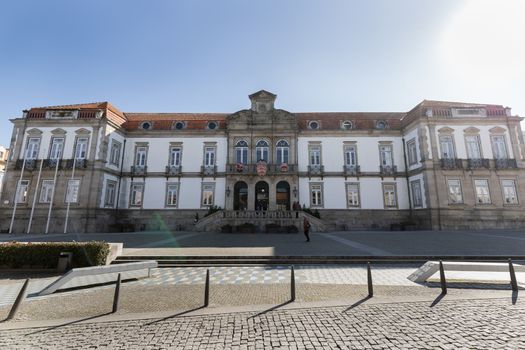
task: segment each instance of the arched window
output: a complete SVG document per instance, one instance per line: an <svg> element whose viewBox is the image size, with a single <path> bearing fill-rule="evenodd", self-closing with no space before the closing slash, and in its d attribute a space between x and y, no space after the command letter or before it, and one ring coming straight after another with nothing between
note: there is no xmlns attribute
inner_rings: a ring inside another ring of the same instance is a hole
<svg viewBox="0 0 525 350"><path fill-rule="evenodd" d="M264 140L261 140L257 142L256 147L256 160L258 161L263 160L267 162L269 161L269 147L268 142Z"/></svg>
<svg viewBox="0 0 525 350"><path fill-rule="evenodd" d="M277 164L288 163L289 161L289 146L288 142L284 140L281 140L277 143L276 148L276 162Z"/></svg>
<svg viewBox="0 0 525 350"><path fill-rule="evenodd" d="M248 160L248 145L246 141L242 140L236 143L235 149L236 159L236 163L247 164Z"/></svg>
<svg viewBox="0 0 525 350"><path fill-rule="evenodd" d="M376 126L377 129L386 129L388 126L387 122L383 120L379 120L381 121L377 121Z"/></svg>

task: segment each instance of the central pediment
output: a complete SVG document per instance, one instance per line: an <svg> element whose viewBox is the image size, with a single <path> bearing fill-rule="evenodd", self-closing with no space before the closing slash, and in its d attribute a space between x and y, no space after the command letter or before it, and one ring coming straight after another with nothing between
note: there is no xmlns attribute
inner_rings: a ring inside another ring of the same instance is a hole
<svg viewBox="0 0 525 350"><path fill-rule="evenodd" d="M248 96L251 102L251 109L256 112L260 113L264 113L270 111L274 109L274 103L276 99L277 95L276 95L265 90L260 90Z"/></svg>

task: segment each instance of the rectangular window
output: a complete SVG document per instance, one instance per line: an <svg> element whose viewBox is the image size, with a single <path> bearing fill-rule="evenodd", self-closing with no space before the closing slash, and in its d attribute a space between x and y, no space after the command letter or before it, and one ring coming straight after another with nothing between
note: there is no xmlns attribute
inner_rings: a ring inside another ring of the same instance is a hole
<svg viewBox="0 0 525 350"><path fill-rule="evenodd" d="M344 157L345 165L348 166L356 166L357 164L357 154L356 145L345 145L344 148Z"/></svg>
<svg viewBox="0 0 525 350"><path fill-rule="evenodd" d="M479 204L490 204L491 202L488 180L484 179L480 179L478 180L474 180L476 197L476 203Z"/></svg>
<svg viewBox="0 0 525 350"><path fill-rule="evenodd" d="M508 158L507 154L505 138L503 135L493 135L491 138L493 151L495 160L496 159L506 159Z"/></svg>
<svg viewBox="0 0 525 350"><path fill-rule="evenodd" d="M380 145L379 149L380 153L380 165L384 167L391 167L393 164L392 149L392 145Z"/></svg>
<svg viewBox="0 0 525 350"><path fill-rule="evenodd" d="M448 181L449 203L452 204L459 204L463 203L463 199L462 192L461 183L459 179L449 179Z"/></svg>
<svg viewBox="0 0 525 350"><path fill-rule="evenodd" d="M243 164L247 164L248 160L248 148L246 147L241 147L237 146L236 148L235 146L236 154L236 163Z"/></svg>
<svg viewBox="0 0 525 350"><path fill-rule="evenodd" d="M359 184L357 183L347 183L346 185L347 201L347 206L350 207L359 207L360 205L359 190Z"/></svg>
<svg viewBox="0 0 525 350"><path fill-rule="evenodd" d="M143 200L144 188L144 184L142 183L133 183L132 185L131 183L130 200L130 206L138 206L138 207L142 206Z"/></svg>
<svg viewBox="0 0 525 350"><path fill-rule="evenodd" d="M415 139L413 139L407 142L407 149L408 155L409 165L412 165L417 164L417 152L416 143Z"/></svg>
<svg viewBox="0 0 525 350"><path fill-rule="evenodd" d="M166 206L177 206L178 204L178 196L179 184L167 184L166 195Z"/></svg>
<svg viewBox="0 0 525 350"><path fill-rule="evenodd" d="M147 163L147 155L148 147L144 146L138 146L137 148L136 146L135 161L135 166L140 167L145 167Z"/></svg>
<svg viewBox="0 0 525 350"><path fill-rule="evenodd" d="M323 206L323 197L322 184L310 184L310 193L311 207L319 207Z"/></svg>
<svg viewBox="0 0 525 350"><path fill-rule="evenodd" d="M319 146L309 146L309 159L310 165L317 166L321 165L321 147Z"/></svg>
<svg viewBox="0 0 525 350"><path fill-rule="evenodd" d="M121 147L121 143L114 140L113 139L111 144L110 159L110 163L114 165L119 166L120 161Z"/></svg>
<svg viewBox="0 0 525 350"><path fill-rule="evenodd" d="M411 182L412 200L414 208L421 207L423 206L422 199L422 195L421 182L420 180L416 180Z"/></svg>
<svg viewBox="0 0 525 350"><path fill-rule="evenodd" d="M182 152L182 148L177 146L178 147L171 147L170 150L169 165L173 167L180 167L181 163Z"/></svg>
<svg viewBox="0 0 525 350"><path fill-rule="evenodd" d="M51 143L50 151L49 155L49 159L53 160L57 160L62 158L62 155L64 143L64 138L62 137L53 137Z"/></svg>
<svg viewBox="0 0 525 350"><path fill-rule="evenodd" d="M215 152L216 148L214 147L205 147L205 153L204 162L204 166L209 167L214 166L215 164Z"/></svg>
<svg viewBox="0 0 525 350"><path fill-rule="evenodd" d="M79 192L80 180L76 179L71 180L71 178L68 182L66 194L66 203L77 203L79 198Z"/></svg>
<svg viewBox="0 0 525 350"><path fill-rule="evenodd" d="M85 159L87 158L87 154L88 138L86 137L78 137L76 141L75 153L75 157L77 160L81 159Z"/></svg>
<svg viewBox="0 0 525 350"><path fill-rule="evenodd" d="M16 202L19 203L26 203L28 198L28 196L29 180L20 180L18 183L18 188L16 194Z"/></svg>
<svg viewBox="0 0 525 350"><path fill-rule="evenodd" d="M215 184L211 183L203 183L202 186L202 206L210 206L214 205L214 194Z"/></svg>
<svg viewBox="0 0 525 350"><path fill-rule="evenodd" d="M470 159L481 159L481 150L479 140L479 136L477 135L473 135L468 136L465 136L467 151L467 157Z"/></svg>
<svg viewBox="0 0 525 350"><path fill-rule="evenodd" d="M113 181L108 180L106 183L105 195L105 199L104 206L107 207L114 207L115 202L116 188L116 183Z"/></svg>
<svg viewBox="0 0 525 350"><path fill-rule="evenodd" d="M36 138L32 137L28 139L28 141L26 149L26 154L25 158L29 160L37 159L38 157L39 150L40 138Z"/></svg>
<svg viewBox="0 0 525 350"><path fill-rule="evenodd" d="M453 140L453 136L447 135L445 136L441 136L439 137L440 141L442 156L442 158L447 159L451 159L455 158L454 145Z"/></svg>
<svg viewBox="0 0 525 350"><path fill-rule="evenodd" d="M504 204L518 204L518 201L516 188L515 181L513 180L502 180L502 185Z"/></svg>
<svg viewBox="0 0 525 350"><path fill-rule="evenodd" d="M393 208L397 207L396 190L396 185L394 184L383 184L383 190L384 204L385 208Z"/></svg>
<svg viewBox="0 0 525 350"><path fill-rule="evenodd" d="M54 181L52 180L43 180L42 183L40 194L39 202L42 203L51 203L53 195L54 185Z"/></svg>

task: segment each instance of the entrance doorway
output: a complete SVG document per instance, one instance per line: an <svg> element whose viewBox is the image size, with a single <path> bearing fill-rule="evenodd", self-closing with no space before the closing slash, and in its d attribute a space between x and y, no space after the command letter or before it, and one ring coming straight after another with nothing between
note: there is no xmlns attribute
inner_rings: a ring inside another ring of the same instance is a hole
<svg viewBox="0 0 525 350"><path fill-rule="evenodd" d="M248 192L248 187L246 183L242 181L238 181L234 186L234 210L247 210Z"/></svg>
<svg viewBox="0 0 525 350"><path fill-rule="evenodd" d="M281 181L277 183L276 188L276 200L277 210L290 210L290 185L285 181Z"/></svg>
<svg viewBox="0 0 525 350"><path fill-rule="evenodd" d="M259 181L255 186L255 210L268 210L269 200L269 188L268 184L264 181Z"/></svg>

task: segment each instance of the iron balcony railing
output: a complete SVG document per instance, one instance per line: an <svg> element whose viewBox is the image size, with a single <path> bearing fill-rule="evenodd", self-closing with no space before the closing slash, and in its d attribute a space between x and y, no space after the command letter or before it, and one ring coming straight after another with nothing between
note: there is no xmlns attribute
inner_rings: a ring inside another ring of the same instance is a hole
<svg viewBox="0 0 525 350"><path fill-rule="evenodd" d="M143 176L147 175L147 166L131 166L131 174L134 176Z"/></svg>
<svg viewBox="0 0 525 350"><path fill-rule="evenodd" d="M360 166L358 165L344 165L344 175L347 176L355 176L359 175L360 171Z"/></svg>
<svg viewBox="0 0 525 350"><path fill-rule="evenodd" d="M43 168L55 169L57 166L58 164L58 169L62 169L63 165L63 161L59 159L44 159L43 162Z"/></svg>
<svg viewBox="0 0 525 350"><path fill-rule="evenodd" d="M291 173L295 174L297 171L297 165L285 163L281 164L267 164L263 166L259 164L259 170L258 172L258 164L254 163L248 164L244 164L238 163L236 164L227 164L226 169L227 174L241 174L252 175L259 174L259 171L262 172L265 172L265 175L274 175Z"/></svg>
<svg viewBox="0 0 525 350"><path fill-rule="evenodd" d="M473 158L469 159L467 159L467 167L469 170L472 169L479 169L484 168L489 169L490 167L489 159Z"/></svg>
<svg viewBox="0 0 525 350"><path fill-rule="evenodd" d="M513 169L517 168L517 164L516 159L495 159L495 165L496 169Z"/></svg>
<svg viewBox="0 0 525 350"><path fill-rule="evenodd" d="M397 166L395 165L389 165L385 166L381 165L379 167L380 174L383 176L387 176L390 175L395 176L397 172Z"/></svg>
<svg viewBox="0 0 525 350"><path fill-rule="evenodd" d="M453 158L442 158L441 160L440 158L441 164L441 168L444 169L461 169L463 166L462 161L461 159Z"/></svg>
<svg viewBox="0 0 525 350"><path fill-rule="evenodd" d="M176 176L181 175L182 171L182 166L178 165L167 165L166 168L165 172L167 176Z"/></svg>
<svg viewBox="0 0 525 350"><path fill-rule="evenodd" d="M17 159L16 163L15 164L15 169L22 169L23 166L25 170L30 171L36 169L37 165L37 159L25 159L25 167L24 164L24 159Z"/></svg>
<svg viewBox="0 0 525 350"><path fill-rule="evenodd" d="M66 160L65 161L65 168L68 169L72 169L74 165L76 169L83 169L87 168L87 160L85 159L68 159Z"/></svg>
<svg viewBox="0 0 525 350"><path fill-rule="evenodd" d="M324 174L324 166L322 165L308 165L308 175L311 176L315 176L319 175L319 176Z"/></svg>
<svg viewBox="0 0 525 350"><path fill-rule="evenodd" d="M215 165L211 165L207 166L203 165L202 167L201 165L201 175L204 176L215 176L217 173L217 166Z"/></svg>

